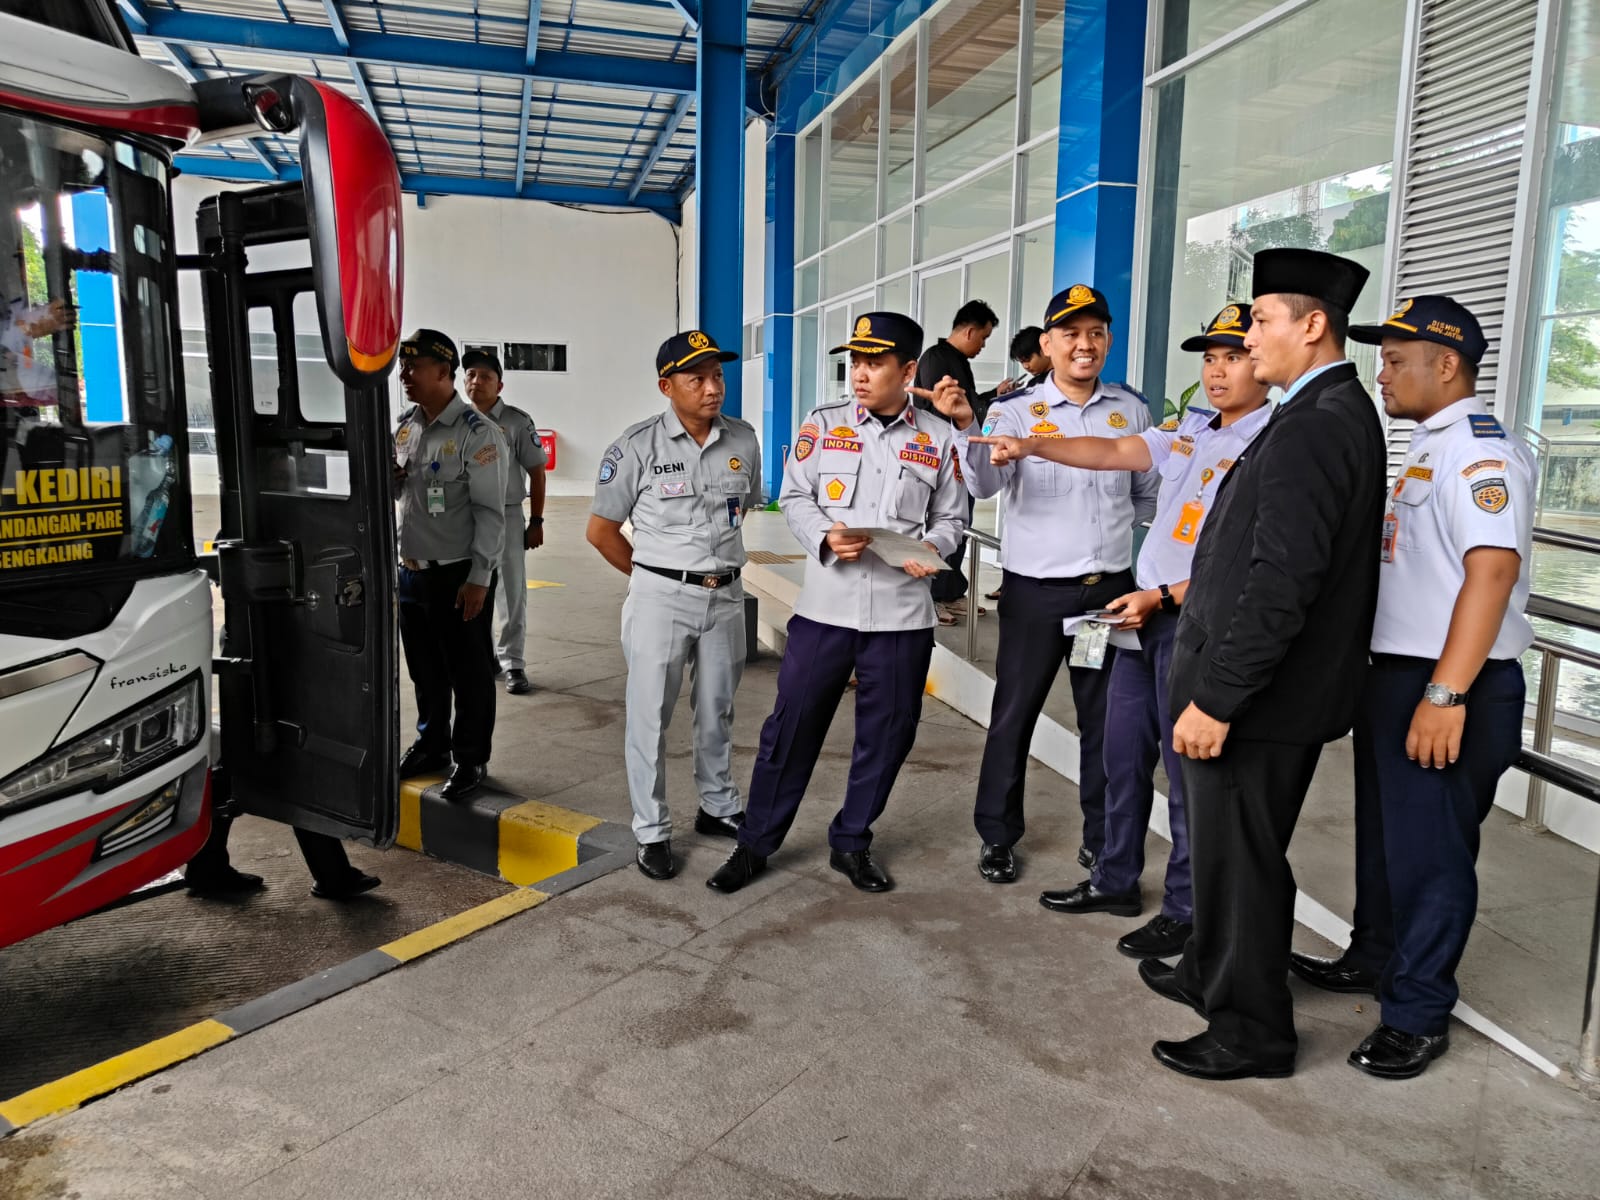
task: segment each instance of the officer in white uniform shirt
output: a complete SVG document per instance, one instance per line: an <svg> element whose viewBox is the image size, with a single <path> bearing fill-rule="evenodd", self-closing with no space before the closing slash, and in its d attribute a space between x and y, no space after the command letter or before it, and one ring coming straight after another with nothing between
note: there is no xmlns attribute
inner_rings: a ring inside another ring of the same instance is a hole
<svg viewBox="0 0 1600 1200"><path fill-rule="evenodd" d="M1136 565L1137 589L1105 606L1120 615L1119 630L1137 631L1138 648L1119 652L1109 669L1104 756L1107 778L1106 843L1088 879L1068 890L1045 892L1040 901L1054 912L1136 915L1143 911L1139 885L1153 796L1153 771L1159 754L1166 765L1171 846L1161 910L1149 923L1119 939L1118 950L1137 959L1178 955L1192 931L1193 902L1184 793L1166 686L1176 630L1196 545L1224 478L1269 420L1268 385L1256 382L1244 341L1252 320L1245 306L1230 304L1219 311L1200 334L1182 341L1182 350L1202 354L1203 405L1193 403L1183 416L1133 438L972 437L972 444L991 443L993 461L1004 462L1031 455L1076 468L1144 472L1155 468L1162 480L1156 512Z"/></svg>
<svg viewBox="0 0 1600 1200"><path fill-rule="evenodd" d="M606 452L600 468L586 537L610 563L631 578L622 617L622 642L627 668L625 755L639 870L653 879L670 879L677 871L670 844L672 826L666 800L666 732L688 669L694 718L694 774L699 803L694 829L705 836L734 837L742 819L740 794L731 776L733 702L745 660L744 594L738 579L746 559L741 530L745 514L761 503L760 447L751 424L721 413L725 390L722 364L738 359L697 329L673 335L657 352L658 388L669 404L661 414L631 426ZM632 519L633 544L622 534L622 523Z"/></svg>
<svg viewBox="0 0 1600 1200"><path fill-rule="evenodd" d="M1492 807L1497 781L1520 751L1525 694L1520 658L1534 640L1524 612L1529 593L1535 471L1533 454L1508 434L1475 394L1477 368L1487 344L1478 322L1466 308L1446 296L1416 296L1380 325L1350 327L1353 340L1382 346L1379 382L1386 413L1418 422L1390 496L1383 528L1371 664L1355 729L1357 866L1355 926L1350 947L1336 960L1291 955L1292 971L1328 991L1375 993L1381 1004L1381 1024L1350 1056L1351 1065L1380 1078L1414 1077L1448 1048L1448 1019L1459 993L1454 975L1476 915L1479 826Z"/></svg>
<svg viewBox="0 0 1600 1200"><path fill-rule="evenodd" d="M1091 472L1034 458L994 465L987 446L969 446L973 415L964 398L944 412L955 423L968 489L980 499L1004 491L1003 575L995 692L975 803L975 825L981 839L980 871L990 882L1009 883L1018 875L1012 847L1024 835L1024 787L1030 740L1062 662L1070 656L1074 639L1063 631L1063 620L1103 606L1133 590L1133 531L1135 522L1153 516L1159 480L1154 472ZM1044 315L1041 345L1053 363L1050 378L993 406L983 427L984 434L1019 437L1136 437L1153 424L1144 398L1127 386L1101 381L1100 372L1111 344L1111 316L1105 295L1086 284L1076 284L1053 297ZM1079 862L1090 868L1104 845L1106 778L1102 758L1107 685L1113 650L1102 668L1068 667L1080 742L1078 783L1083 825Z"/></svg>
<svg viewBox="0 0 1600 1200"><path fill-rule="evenodd" d="M502 399L503 373L498 357L488 351L476 350L467 352L462 358L467 398L479 412L499 427L508 451L504 538L495 609L501 626L496 641L496 655L508 694L523 695L534 691L525 671L525 642L527 595L525 551L542 547L546 457L532 416ZM531 497L531 515L525 520L522 507L524 496Z"/></svg>
<svg viewBox="0 0 1600 1200"><path fill-rule="evenodd" d="M722 893L737 891L761 873L792 825L837 707L853 671L858 678L854 749L844 800L829 829L830 866L863 892L887 892L894 882L870 854L872 830L914 741L933 647L936 618L929 582L963 538L967 506L948 421L916 410L909 395L923 338L921 327L901 313L868 313L859 319L849 340L830 353L850 353L854 400L818 407L802 423L786 469L779 501L789 528L809 555L779 674L777 705L763 726L738 848L707 884ZM870 538L850 530L885 529L924 543L934 552L929 565L912 558L889 562L872 551Z"/></svg>

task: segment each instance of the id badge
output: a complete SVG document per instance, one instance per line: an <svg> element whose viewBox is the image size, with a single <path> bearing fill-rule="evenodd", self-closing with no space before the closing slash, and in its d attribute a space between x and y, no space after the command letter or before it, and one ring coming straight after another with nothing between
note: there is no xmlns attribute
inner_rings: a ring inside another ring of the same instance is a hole
<svg viewBox="0 0 1600 1200"><path fill-rule="evenodd" d="M739 497L728 497L726 503L729 528L739 528L742 512Z"/></svg>
<svg viewBox="0 0 1600 1200"><path fill-rule="evenodd" d="M1068 662L1069 667L1074 667L1098 670L1104 667L1111 629L1109 624L1097 621L1088 621L1079 626L1075 632L1073 645Z"/></svg>
<svg viewBox="0 0 1600 1200"><path fill-rule="evenodd" d="M426 491L427 511L430 516L437 516L442 515L446 512L445 497L445 488L441 485L428 486Z"/></svg>
<svg viewBox="0 0 1600 1200"><path fill-rule="evenodd" d="M1173 539L1181 543L1191 545L1195 543L1204 515L1204 505L1198 500L1192 500L1184 505L1172 533Z"/></svg>
<svg viewBox="0 0 1600 1200"><path fill-rule="evenodd" d="M1395 551L1398 527L1398 515L1391 511L1383 519L1382 529L1380 562L1391 563L1395 561Z"/></svg>

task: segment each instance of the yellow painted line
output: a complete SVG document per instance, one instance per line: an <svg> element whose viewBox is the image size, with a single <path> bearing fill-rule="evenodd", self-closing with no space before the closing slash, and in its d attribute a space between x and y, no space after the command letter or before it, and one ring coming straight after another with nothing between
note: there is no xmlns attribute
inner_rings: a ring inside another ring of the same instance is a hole
<svg viewBox="0 0 1600 1200"><path fill-rule="evenodd" d="M565 584L557 582L537 580L529 580L526 585L528 590L532 590L546 588L555 588L564 587Z"/></svg>
<svg viewBox="0 0 1600 1200"><path fill-rule="evenodd" d="M519 889L379 947L385 953L403 963L411 961L480 930L543 903L549 896L532 889Z"/></svg>
<svg viewBox="0 0 1600 1200"><path fill-rule="evenodd" d="M503 880L521 886L532 884L578 865L578 837L602 823L602 819L534 801L526 801L501 811L498 824L498 869Z"/></svg>
<svg viewBox="0 0 1600 1200"><path fill-rule="evenodd" d="M218 1021L206 1020L24 1093L0 1104L0 1117L19 1128L44 1117L72 1110L91 1100L199 1054L232 1038L235 1031Z"/></svg>

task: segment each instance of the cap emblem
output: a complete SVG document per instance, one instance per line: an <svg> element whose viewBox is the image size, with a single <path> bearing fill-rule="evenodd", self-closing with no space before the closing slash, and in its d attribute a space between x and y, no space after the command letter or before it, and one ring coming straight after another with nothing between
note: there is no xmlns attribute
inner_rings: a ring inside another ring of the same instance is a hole
<svg viewBox="0 0 1600 1200"><path fill-rule="evenodd" d="M870 318L863 316L858 321L855 327L854 333L854 337L859 338L864 338L872 335L872 327Z"/></svg>
<svg viewBox="0 0 1600 1200"><path fill-rule="evenodd" d="M1069 304L1076 306L1092 303L1094 298L1092 290L1087 286L1082 284L1072 285L1067 296Z"/></svg>
<svg viewBox="0 0 1600 1200"><path fill-rule="evenodd" d="M699 331L695 331L690 333L687 340L691 349L698 351L706 349L710 344L710 340L707 335Z"/></svg>
<svg viewBox="0 0 1600 1200"><path fill-rule="evenodd" d="M1240 324L1240 310L1237 306L1231 305L1224 308L1218 315L1213 326L1213 332L1227 328L1236 327Z"/></svg>

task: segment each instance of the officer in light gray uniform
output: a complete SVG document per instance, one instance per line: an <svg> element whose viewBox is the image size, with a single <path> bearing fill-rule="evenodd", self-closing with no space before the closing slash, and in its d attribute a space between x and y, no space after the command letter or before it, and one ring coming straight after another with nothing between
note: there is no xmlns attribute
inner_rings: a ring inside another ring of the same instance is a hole
<svg viewBox="0 0 1600 1200"><path fill-rule="evenodd" d="M665 734L679 695L685 666L689 669L695 740L695 781L700 803L694 828L703 835L734 837L743 818L741 798L731 776L732 704L745 659L744 595L738 580L746 559L741 530L744 515L761 501L760 445L750 424L720 412L725 391L721 363L738 360L698 329L673 336L657 355L658 387L670 404L661 414L632 426L605 452L586 537L612 565L631 577L621 627L627 666L625 755L640 871L661 880L677 873L670 846L671 823L666 801ZM621 529L628 519L634 524L631 548Z"/></svg>
<svg viewBox="0 0 1600 1200"><path fill-rule="evenodd" d="M440 795L454 802L475 792L485 778L495 719L492 591L504 534L506 451L498 428L468 405L455 389L454 372L459 358L453 341L437 330L421 329L402 342L400 380L411 405L402 415L395 433L395 484L399 518L399 622L401 639L416 694L418 738L400 761L401 778L452 768Z"/></svg>
<svg viewBox="0 0 1600 1200"><path fill-rule="evenodd" d="M544 470L548 462L532 416L502 400L503 371L496 355L474 349L463 356L467 397L477 411L498 426L509 453L505 502L505 530L495 608L500 627L496 643L496 655L508 694L521 695L534 691L525 673L526 585L526 551L543 545ZM522 501L531 494L532 511L525 528Z"/></svg>

